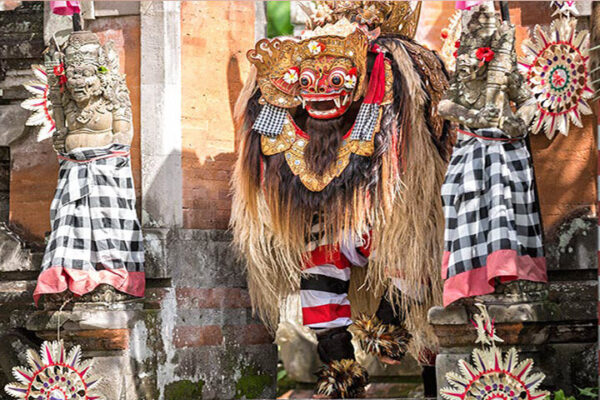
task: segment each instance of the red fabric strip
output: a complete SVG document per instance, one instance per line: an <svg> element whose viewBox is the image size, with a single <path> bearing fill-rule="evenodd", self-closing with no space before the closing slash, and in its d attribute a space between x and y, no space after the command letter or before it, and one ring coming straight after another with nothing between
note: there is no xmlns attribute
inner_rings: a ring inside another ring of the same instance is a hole
<svg viewBox="0 0 600 400"><path fill-rule="evenodd" d="M525 280L539 282L547 282L546 261L544 257L535 258L528 256L519 256L515 250L499 250L488 255L487 260L487 265L470 271L464 272L452 277L446 279L444 285L443 304L446 306L461 298L490 294L494 292L494 278L500 278L502 282L508 282L516 280ZM442 269L442 273L447 275L449 256L448 252L444 252Z"/></svg>
<svg viewBox="0 0 600 400"><path fill-rule="evenodd" d="M494 138L482 136L475 134L475 133L459 129L457 129L458 132L462 134L480 139L489 141L510 142L515 142L524 139L523 137L515 138Z"/></svg>
<svg viewBox="0 0 600 400"><path fill-rule="evenodd" d="M307 325L312 324L328 322L344 317L349 318L351 317L351 309L350 305L329 304L320 306L302 308L303 320L303 325Z"/></svg>
<svg viewBox="0 0 600 400"><path fill-rule="evenodd" d="M341 253L338 245L323 245L310 252L306 257L304 269L307 269L316 266L328 264L333 265L339 269L344 269L350 267L350 263L346 257Z"/></svg>
<svg viewBox="0 0 600 400"><path fill-rule="evenodd" d="M369 104L381 104L385 94L385 57L382 51L377 56L372 70L371 75L369 82L367 93L364 100L364 103Z"/></svg>

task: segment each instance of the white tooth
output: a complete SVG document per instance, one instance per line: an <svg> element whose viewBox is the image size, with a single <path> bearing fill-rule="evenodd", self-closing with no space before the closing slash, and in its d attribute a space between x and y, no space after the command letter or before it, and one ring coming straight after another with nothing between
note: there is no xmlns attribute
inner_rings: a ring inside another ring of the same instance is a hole
<svg viewBox="0 0 600 400"><path fill-rule="evenodd" d="M343 100L343 105L346 105L347 104L350 97L349 95L344 95Z"/></svg>
<svg viewBox="0 0 600 400"><path fill-rule="evenodd" d="M306 99L301 97L301 100L303 108L307 107L306 106Z"/></svg>
<svg viewBox="0 0 600 400"><path fill-rule="evenodd" d="M340 98L341 97L335 97L333 100L337 108L340 108L341 107Z"/></svg>

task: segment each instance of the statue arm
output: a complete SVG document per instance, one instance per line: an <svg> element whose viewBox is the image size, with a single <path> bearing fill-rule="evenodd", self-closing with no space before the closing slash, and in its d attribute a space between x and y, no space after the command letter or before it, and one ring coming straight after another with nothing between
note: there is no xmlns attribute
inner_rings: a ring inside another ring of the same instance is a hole
<svg viewBox="0 0 600 400"><path fill-rule="evenodd" d="M112 142L126 145L130 145L132 141L133 137L133 128L130 113L131 112L124 107L121 107L114 111L113 112L113 138Z"/></svg>
<svg viewBox="0 0 600 400"><path fill-rule="evenodd" d="M474 129L488 128L492 125L491 119L492 120L497 117L499 110L492 107L481 110L473 109L469 109L448 99L443 99L438 106L438 114L445 119L449 120Z"/></svg>

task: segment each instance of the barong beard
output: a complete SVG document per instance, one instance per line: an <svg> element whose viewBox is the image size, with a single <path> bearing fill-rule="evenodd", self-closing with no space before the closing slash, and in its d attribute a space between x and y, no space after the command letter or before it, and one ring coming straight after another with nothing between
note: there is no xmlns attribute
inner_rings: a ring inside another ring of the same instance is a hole
<svg viewBox="0 0 600 400"><path fill-rule="evenodd" d="M313 215L317 214L322 216L326 233L328 242L335 242L341 239L336 235L340 232L349 232L352 226L364 225L365 229L360 229L361 234L366 232L366 221L362 222L348 216L356 214L366 218L368 205L365 199L370 197L366 192L375 187L378 176L376 172L381 160L376 157L367 157L351 154L348 166L321 191L311 191L302 182L299 176L293 174L286 161L283 153L267 156L258 154L263 160L264 170L262 176L265 198L271 211L274 225L281 229L280 233L294 241L304 242L310 233ZM311 117L305 110L298 108L293 119L300 129L306 133L309 138L305 149L304 160L308 169L316 175L321 175L336 162L344 137L350 131L361 103L355 102L343 116L331 119L319 119ZM379 149L384 145L382 136L376 135L374 148ZM258 142L251 147L257 147L260 153L259 134L256 132L250 137ZM260 164L256 170L260 175ZM356 207L355 212L349 210Z"/></svg>

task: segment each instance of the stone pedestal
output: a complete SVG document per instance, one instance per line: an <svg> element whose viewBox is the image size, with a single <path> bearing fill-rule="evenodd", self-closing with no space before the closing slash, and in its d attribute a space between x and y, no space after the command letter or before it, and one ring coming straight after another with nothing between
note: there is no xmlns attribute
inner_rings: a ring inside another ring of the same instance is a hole
<svg viewBox="0 0 600 400"><path fill-rule="evenodd" d="M148 345L149 332L155 324L152 310L143 310L143 300L130 298L116 292L107 285L96 291L79 299L65 298L69 295L55 296L53 300L63 300L50 302L50 296L45 296L44 310L36 311L27 319L25 329L41 340L56 340L58 331L68 348L75 345L81 345L84 359L94 358L94 373L105 381L101 392L108 398L117 400L140 399L155 399L155 379L152 379L156 356Z"/></svg>
<svg viewBox="0 0 600 400"><path fill-rule="evenodd" d="M578 307L582 302L595 300L597 285L584 282L553 282L547 285L524 282L515 282L499 288L498 292L492 295L477 297L446 308L436 307L429 310L429 322L433 325L440 342L440 352L436 361L438 388L448 386L445 377L446 372L457 370L457 362L461 359L469 359L476 339L476 332L471 321L474 315L479 313L473 303L480 302L486 305L491 318L495 320L497 335L505 341L500 348L505 349L515 346L520 351L521 359L530 358L534 360L536 369L546 373L543 389L556 390L562 389L571 394L577 393L576 387L589 387L597 385L597 325L594 314L595 308L584 311ZM572 298L578 296L577 300Z"/></svg>

